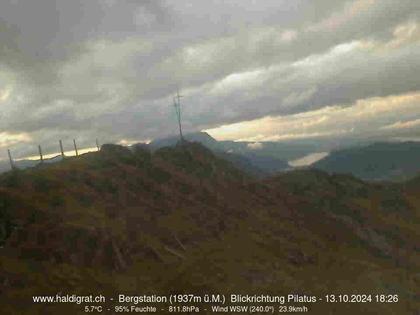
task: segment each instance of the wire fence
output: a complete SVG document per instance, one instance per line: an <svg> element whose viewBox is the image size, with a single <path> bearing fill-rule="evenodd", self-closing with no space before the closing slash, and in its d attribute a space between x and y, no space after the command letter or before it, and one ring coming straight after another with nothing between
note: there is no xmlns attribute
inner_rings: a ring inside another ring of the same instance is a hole
<svg viewBox="0 0 420 315"><path fill-rule="evenodd" d="M42 146L38 144L38 155L31 156L26 158L16 159L13 158L12 150L7 149L7 151L10 167L11 170L15 170L20 168L18 164L22 161L32 161L36 164L40 164L45 163L50 160L54 160L54 162L57 157L61 157L62 160L69 156L78 156L85 153L95 151L95 148L98 152L100 149L99 142L96 138L95 145L94 149L90 148L86 149L79 149L77 145L76 139L73 139L73 150L68 151L64 151L63 146L63 142L60 138L59 142L59 152L54 153L46 155L43 154ZM28 166L24 166L21 168L26 168ZM35 158L38 156L40 158Z"/></svg>

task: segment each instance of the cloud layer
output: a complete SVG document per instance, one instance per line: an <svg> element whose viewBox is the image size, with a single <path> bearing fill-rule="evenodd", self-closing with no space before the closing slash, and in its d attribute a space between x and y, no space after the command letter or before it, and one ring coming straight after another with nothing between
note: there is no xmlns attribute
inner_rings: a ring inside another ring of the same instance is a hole
<svg viewBox="0 0 420 315"><path fill-rule="evenodd" d="M419 113L420 59L420 2L415 0L392 1L386 0L327 1L245 0L237 1L113 0L70 1L64 0L4 0L0 4L0 158L5 158L5 147L10 147L17 156L33 155L38 144L42 144L46 152L54 152L60 138L70 147L71 139L76 138L81 147L94 146L95 140L127 143L176 133L172 96L179 86L183 95L183 116L185 129L191 131L208 129L219 138L280 141L297 139L354 138L384 139L409 136L420 137Z"/></svg>

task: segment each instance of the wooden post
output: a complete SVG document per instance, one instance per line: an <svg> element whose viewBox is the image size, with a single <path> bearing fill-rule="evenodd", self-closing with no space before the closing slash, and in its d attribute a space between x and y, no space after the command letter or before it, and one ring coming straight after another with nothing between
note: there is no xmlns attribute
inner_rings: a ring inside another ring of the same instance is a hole
<svg viewBox="0 0 420 315"><path fill-rule="evenodd" d="M100 148L99 143L97 138L96 141L97 150L100 151Z"/></svg>
<svg viewBox="0 0 420 315"><path fill-rule="evenodd" d="M76 142L74 138L73 140L75 153L77 157L78 156L78 152Z"/></svg>
<svg viewBox="0 0 420 315"><path fill-rule="evenodd" d="M185 259L185 256L180 253L179 253L175 250L167 246L164 246L164 249L170 253L182 259Z"/></svg>
<svg viewBox="0 0 420 315"><path fill-rule="evenodd" d="M40 162L43 163L44 162L43 157L41 146L42 145L38 145L39 152L40 158Z"/></svg>
<svg viewBox="0 0 420 315"><path fill-rule="evenodd" d="M59 142L61 154L63 159L65 158L63 147L61 138L59 141Z"/></svg>
<svg viewBox="0 0 420 315"><path fill-rule="evenodd" d="M14 170L15 168L15 167L11 154L10 150L8 148L7 152L8 150L9 162L10 160L11 169Z"/></svg>
<svg viewBox="0 0 420 315"><path fill-rule="evenodd" d="M174 237L179 246L185 251L186 251L186 248L185 247L175 234L173 234Z"/></svg>
<svg viewBox="0 0 420 315"><path fill-rule="evenodd" d="M153 245L151 245L149 246L152 251L161 262L165 262L165 260L161 254L155 249Z"/></svg>

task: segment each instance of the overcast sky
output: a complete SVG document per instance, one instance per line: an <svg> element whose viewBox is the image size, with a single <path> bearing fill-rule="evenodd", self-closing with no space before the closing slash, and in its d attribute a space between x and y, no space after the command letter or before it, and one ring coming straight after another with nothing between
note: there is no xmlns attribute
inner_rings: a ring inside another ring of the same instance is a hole
<svg viewBox="0 0 420 315"><path fill-rule="evenodd" d="M129 142L156 138L177 133L172 97L178 85L182 93L183 117L186 131L207 130L218 139L257 141L288 141L306 139L321 141L352 139L420 139L420 0L362 0L350 1L328 0L166 0L1 0L0 8L0 158L6 157L6 148L11 148L16 156L34 155L40 143L47 152L57 151L58 139L63 139L68 150L74 137L81 147L93 146L97 137L100 142Z"/></svg>

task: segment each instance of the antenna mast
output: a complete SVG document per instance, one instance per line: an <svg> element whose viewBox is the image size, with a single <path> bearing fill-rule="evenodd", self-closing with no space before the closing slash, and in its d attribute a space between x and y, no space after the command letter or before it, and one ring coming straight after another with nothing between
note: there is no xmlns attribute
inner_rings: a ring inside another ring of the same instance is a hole
<svg viewBox="0 0 420 315"><path fill-rule="evenodd" d="M181 116L181 109L180 98L182 97L184 97L179 94L179 89L177 89L177 94L174 98L174 105L176 112L178 123L179 128L180 138L181 143L184 142L184 138L182 133Z"/></svg>

